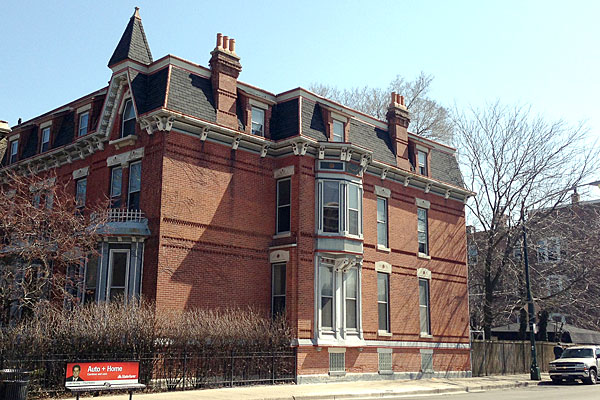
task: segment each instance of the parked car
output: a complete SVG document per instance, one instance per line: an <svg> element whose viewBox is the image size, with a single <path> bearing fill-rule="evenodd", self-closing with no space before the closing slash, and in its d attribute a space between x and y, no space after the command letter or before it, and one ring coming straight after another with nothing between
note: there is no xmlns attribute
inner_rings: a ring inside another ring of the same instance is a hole
<svg viewBox="0 0 600 400"><path fill-rule="evenodd" d="M560 358L550 362L549 373L551 378L554 383L560 383L564 380L571 381L579 379L588 384L596 384L598 377L598 369L600 365L600 347L596 346L574 346L565 349Z"/></svg>

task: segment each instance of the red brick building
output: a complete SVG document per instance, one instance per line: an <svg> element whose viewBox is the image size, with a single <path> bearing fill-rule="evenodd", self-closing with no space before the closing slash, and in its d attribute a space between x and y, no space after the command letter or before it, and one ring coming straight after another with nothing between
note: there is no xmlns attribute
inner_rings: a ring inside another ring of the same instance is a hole
<svg viewBox="0 0 600 400"><path fill-rule="evenodd" d="M112 73L108 86L45 114L11 128L3 168L55 169L59 179L68 182L82 207L92 199L107 196L112 199L111 226L99 248L102 256L86 265L83 301L105 301L121 293L130 299L142 295L156 302L158 308L253 306L274 314L284 313L293 328L298 348L299 382L323 379L386 378L414 377L421 373L470 374L470 358L464 201L471 192L465 191L453 148L408 133L409 115L401 96L393 94L386 121L380 121L299 88L276 95L237 80L241 67L234 40L219 34L208 68L168 55L154 62L136 9L108 65Z"/></svg>

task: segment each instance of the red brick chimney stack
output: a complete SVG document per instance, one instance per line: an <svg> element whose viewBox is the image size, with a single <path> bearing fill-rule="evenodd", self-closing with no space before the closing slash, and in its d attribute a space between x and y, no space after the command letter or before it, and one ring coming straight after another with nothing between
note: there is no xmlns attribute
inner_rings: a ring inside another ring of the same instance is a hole
<svg viewBox="0 0 600 400"><path fill-rule="evenodd" d="M393 148L395 152L397 165L398 167L406 170L410 170L410 165L408 151L408 128L410 121L409 114L404 102L404 97L392 91L391 100L386 116L388 123L388 129L392 143Z"/></svg>
<svg viewBox="0 0 600 400"><path fill-rule="evenodd" d="M242 68L239 62L240 58L235 52L235 39L224 36L218 32L215 49L211 53L211 58L209 62L212 74L211 78L216 109L217 109L217 123L233 129L238 129L238 121L236 113L237 85L237 79Z"/></svg>

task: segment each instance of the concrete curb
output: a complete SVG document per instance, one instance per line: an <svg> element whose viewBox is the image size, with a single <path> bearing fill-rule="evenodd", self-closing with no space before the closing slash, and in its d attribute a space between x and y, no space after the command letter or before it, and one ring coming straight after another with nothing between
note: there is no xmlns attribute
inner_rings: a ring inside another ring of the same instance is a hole
<svg viewBox="0 0 600 400"><path fill-rule="evenodd" d="M535 382L519 381L517 382L492 384L488 385L469 385L460 387L440 388L435 388L403 391L389 392L380 392L369 394L354 394L350 393L340 394L316 395L300 395L277 398L269 398L269 400L356 400L379 399L385 399L389 400L400 399L405 397L418 395L422 396L427 395L434 395L454 393L459 393L480 392L485 391L536 386L541 382Z"/></svg>

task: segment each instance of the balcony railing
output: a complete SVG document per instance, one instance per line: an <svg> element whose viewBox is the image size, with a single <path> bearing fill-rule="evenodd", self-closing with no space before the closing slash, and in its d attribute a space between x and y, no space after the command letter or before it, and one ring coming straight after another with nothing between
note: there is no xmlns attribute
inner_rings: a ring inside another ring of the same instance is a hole
<svg viewBox="0 0 600 400"><path fill-rule="evenodd" d="M142 222L146 218L141 210L137 210L121 209L116 208L107 210L107 222Z"/></svg>

